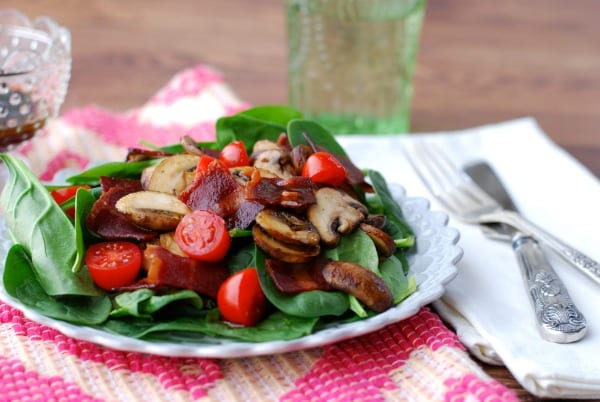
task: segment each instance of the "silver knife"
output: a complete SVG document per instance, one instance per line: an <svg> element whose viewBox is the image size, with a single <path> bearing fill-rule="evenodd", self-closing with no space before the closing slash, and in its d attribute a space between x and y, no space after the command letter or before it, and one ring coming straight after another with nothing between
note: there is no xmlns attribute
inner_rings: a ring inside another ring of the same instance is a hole
<svg viewBox="0 0 600 402"><path fill-rule="evenodd" d="M586 319L573 302L565 286L548 261L537 241L533 237L522 234L510 226L502 224L491 224L482 226L484 233L493 238L512 241L512 247L516 254L523 277L527 285L529 298L535 311L536 320L541 336L546 340L557 343L569 343L577 341L583 338L587 331ZM487 193L495 199L507 210L517 211L515 204L492 168L485 162L478 162L463 168L466 174Z"/></svg>

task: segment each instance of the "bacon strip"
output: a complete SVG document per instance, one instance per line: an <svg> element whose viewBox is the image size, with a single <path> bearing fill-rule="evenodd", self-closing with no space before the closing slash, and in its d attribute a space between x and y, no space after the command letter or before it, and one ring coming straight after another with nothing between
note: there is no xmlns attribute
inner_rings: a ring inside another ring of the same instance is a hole
<svg viewBox="0 0 600 402"><path fill-rule="evenodd" d="M225 219L228 229L236 228L239 229L245 229L251 225L258 213L265 207L257 202L245 199L243 187L235 180L228 169L217 163L211 163L206 170L197 173L194 183L182 192L179 196L180 200L193 210L209 210L219 215Z"/></svg>
<svg viewBox="0 0 600 402"><path fill-rule="evenodd" d="M267 271L272 279L276 288L283 293L292 294L314 290L323 290L325 291L332 290L331 286L326 282L323 276L323 267L331 261L322 257L309 263L298 263L292 264L273 259L267 259L265 262Z"/></svg>
<svg viewBox="0 0 600 402"><path fill-rule="evenodd" d="M300 208L305 207L316 202L312 181L309 177L295 176L286 179L282 178L273 178L261 177L259 171L253 173L251 180L247 184L245 188L245 195L246 199L259 202L264 205L273 206L278 206L290 208Z"/></svg>
<svg viewBox="0 0 600 402"><path fill-rule="evenodd" d="M193 259L176 255L161 246L153 245L148 245L144 251L143 256L143 266L147 271L147 282L161 286L172 286L178 288L193 290L201 294L214 298L216 297L220 286L226 279L229 275L229 271L225 264L201 262Z"/></svg>
<svg viewBox="0 0 600 402"><path fill-rule="evenodd" d="M136 179L129 179L110 177L106 176L102 176L99 181L103 192L105 192L114 187L118 187L124 190L131 192L141 191L142 189L141 181Z"/></svg>

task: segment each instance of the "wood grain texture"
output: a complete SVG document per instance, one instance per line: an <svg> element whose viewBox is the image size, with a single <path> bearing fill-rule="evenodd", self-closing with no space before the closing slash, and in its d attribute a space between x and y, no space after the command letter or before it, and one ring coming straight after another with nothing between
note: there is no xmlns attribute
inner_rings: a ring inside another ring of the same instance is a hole
<svg viewBox="0 0 600 402"><path fill-rule="evenodd" d="M582 162L598 176L600 172L600 25L596 20L600 12L600 2L595 0L574 0L567 3L560 0L505 0L501 2L474 0L429 0L416 69L412 130L418 132L459 129L532 115L550 137ZM173 0L169 1L149 0L4 0L1 7L16 7L31 15L50 15L71 30L73 39L73 73L68 96L63 109L93 104L118 111L141 105L177 72L198 63L205 63L221 71L239 97L251 104L287 103L286 40L285 14L282 0ZM486 372L515 391L523 401L539 400L522 389L505 368L482 365Z"/></svg>

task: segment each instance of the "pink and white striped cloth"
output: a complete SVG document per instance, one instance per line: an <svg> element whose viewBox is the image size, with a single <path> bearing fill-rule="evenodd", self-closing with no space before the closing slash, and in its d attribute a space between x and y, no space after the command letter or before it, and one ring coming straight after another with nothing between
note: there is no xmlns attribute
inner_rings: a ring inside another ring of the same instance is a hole
<svg viewBox="0 0 600 402"><path fill-rule="evenodd" d="M437 315L426 307L410 318L371 334L324 347L277 355L236 359L172 358L112 350L95 344L70 338L52 329L25 318L21 312L0 302L0 401L257 401L517 401L515 394L488 376L471 360L453 332L446 328ZM115 113L92 106L70 110L48 125L46 131L20 151L28 160L32 169L44 179L51 179L57 171L66 168L81 168L91 162L124 158L127 147L139 145L140 138L157 145L177 142L182 135L188 134L198 141L213 139L215 118L248 108L228 88L220 74L205 66L196 66L177 75L144 106L124 113Z"/></svg>

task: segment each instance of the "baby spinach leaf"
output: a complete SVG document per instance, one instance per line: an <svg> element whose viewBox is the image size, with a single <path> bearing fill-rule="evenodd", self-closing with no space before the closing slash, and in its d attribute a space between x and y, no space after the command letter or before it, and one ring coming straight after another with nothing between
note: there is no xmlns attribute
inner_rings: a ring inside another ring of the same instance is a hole
<svg viewBox="0 0 600 402"><path fill-rule="evenodd" d="M162 159L158 158L134 162L110 162L95 166L81 172L79 174L68 177L66 181L74 185L88 185L92 187L98 186L100 177L107 176L117 178L127 178L138 179L145 168L158 164Z"/></svg>
<svg viewBox="0 0 600 402"><path fill-rule="evenodd" d="M45 316L83 325L96 325L106 320L111 308L111 304L109 298L105 296L92 297L68 295L57 297L49 296L41 286L34 272L28 253L22 245L15 244L10 249L7 255L3 279L4 288L10 296L18 300L26 306Z"/></svg>
<svg viewBox="0 0 600 402"><path fill-rule="evenodd" d="M288 137L291 145L296 146L302 144L308 144L306 137L307 135L313 144L321 146L331 153L347 157L345 150L341 147L332 134L327 130L316 122L308 120L295 119L290 121L287 127Z"/></svg>
<svg viewBox="0 0 600 402"><path fill-rule="evenodd" d="M411 294L416 290L416 281L413 275L407 278L405 274L403 264L401 260L394 256L391 256L380 264L379 269L382 279L386 282L392 293L394 299L394 303L397 304Z"/></svg>
<svg viewBox="0 0 600 402"><path fill-rule="evenodd" d="M174 302L183 301L192 305L196 310L201 310L203 306L202 298L195 292L190 290L182 290L171 293L160 295L156 295L154 291L149 289L140 289L135 291L122 293L116 296L114 300L115 307L111 313L111 317L121 317L125 316L144 317L150 317L155 313L164 307Z"/></svg>
<svg viewBox="0 0 600 402"><path fill-rule="evenodd" d="M286 314L280 311L274 312L254 327L234 327L227 324L220 320L215 310L207 315L206 319L207 329L215 336L220 336L254 342L263 342L283 340L290 340L311 334L315 326L319 319L315 317L299 317Z"/></svg>
<svg viewBox="0 0 600 402"><path fill-rule="evenodd" d="M366 318L368 315L368 313L364 306L356 297L352 295L348 295L349 300L350 308L358 317L362 318Z"/></svg>
<svg viewBox="0 0 600 402"><path fill-rule="evenodd" d="M91 191L82 188L77 191L75 198L75 214L74 225L75 229L76 261L72 268L73 273L79 272L82 266L86 248L86 239L94 238L95 236L86 228L85 219L91 210L96 198Z"/></svg>
<svg viewBox="0 0 600 402"><path fill-rule="evenodd" d="M212 337L223 337L253 342L264 342L294 339L311 334L319 318L307 318L291 316L281 312L275 312L255 326L251 327L233 327L220 320L218 309L212 309L204 317L194 318L184 317L166 321L154 321L143 319L109 319L101 328L112 332L131 337L152 340L162 340L171 342L175 339L182 342L197 342L201 341L207 343L211 342L211 338L200 338L200 333Z"/></svg>
<svg viewBox="0 0 600 402"><path fill-rule="evenodd" d="M337 247L333 249L326 250L323 254L327 257L334 260L354 262L378 274L378 270L379 258L374 244L370 237L362 230L356 230L351 233L341 237Z"/></svg>
<svg viewBox="0 0 600 402"><path fill-rule="evenodd" d="M73 274L72 270L79 262L77 257L76 242L76 236L74 226L42 184L21 160L7 155L0 155L8 170L9 177L0 197L0 204L12 237L15 242L24 246L31 254L33 268L40 284L48 295L77 295L98 296L104 293L95 287L89 275Z"/></svg>
<svg viewBox="0 0 600 402"><path fill-rule="evenodd" d="M385 230L396 240L402 240L397 244L410 247L414 242L414 233L412 229L405 221L402 210L398 203L393 198L385 180L379 172L374 170L367 170L366 174L370 180L371 184L375 190L388 221Z"/></svg>
<svg viewBox="0 0 600 402"><path fill-rule="evenodd" d="M243 269L248 267L255 266L255 244L250 242L240 247L231 247L229 255L227 259L227 265L231 273L237 272Z"/></svg>
<svg viewBox="0 0 600 402"><path fill-rule="evenodd" d="M337 291L325 291L317 290L307 291L296 294L285 294L279 291L275 286L265 266L265 254L256 247L256 268L258 272L261 286L268 300L276 307L280 310L290 315L311 318L330 315L337 316L341 315L350 308L347 294Z"/></svg>
<svg viewBox="0 0 600 402"><path fill-rule="evenodd" d="M243 142L247 149L251 149L256 141L266 139L276 141L280 134L286 132L287 124L290 120L303 117L298 110L286 106L272 105L268 105L249 109L231 116L223 117L217 120L216 127L216 142L219 150L229 143L235 140L239 140Z"/></svg>

